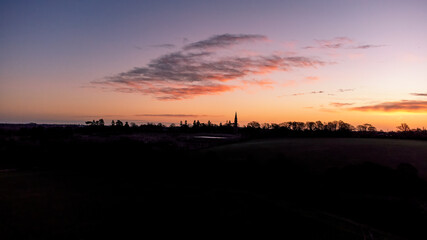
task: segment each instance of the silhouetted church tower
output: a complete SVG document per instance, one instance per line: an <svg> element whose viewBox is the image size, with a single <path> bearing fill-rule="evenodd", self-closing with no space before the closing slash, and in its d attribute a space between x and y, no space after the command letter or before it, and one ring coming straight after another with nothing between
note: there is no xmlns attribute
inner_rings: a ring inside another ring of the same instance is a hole
<svg viewBox="0 0 427 240"><path fill-rule="evenodd" d="M238 125L237 112L235 112L234 124L233 128L234 126L234 132L237 133L238 127Z"/></svg>

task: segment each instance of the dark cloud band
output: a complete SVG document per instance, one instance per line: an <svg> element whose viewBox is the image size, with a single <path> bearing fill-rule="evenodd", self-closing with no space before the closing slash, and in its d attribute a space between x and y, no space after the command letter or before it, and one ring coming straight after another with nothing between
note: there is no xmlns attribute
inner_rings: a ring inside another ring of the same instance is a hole
<svg viewBox="0 0 427 240"><path fill-rule="evenodd" d="M411 95L416 96L427 97L427 93L410 93Z"/></svg>
<svg viewBox="0 0 427 240"><path fill-rule="evenodd" d="M363 106L351 108L350 110L361 111L371 111L392 112L397 112L401 111L404 112L427 112L427 101L404 100L403 100L402 101L394 102L387 102L381 103L374 105Z"/></svg>
<svg viewBox="0 0 427 240"><path fill-rule="evenodd" d="M235 45L246 42L260 41L267 40L267 37L262 35L248 34L223 34L221 35L215 35L205 40L200 41L188 44L189 45L184 46L183 50L192 50L196 49L199 50L199 49L203 50L219 48L224 48L230 46Z"/></svg>
<svg viewBox="0 0 427 240"><path fill-rule="evenodd" d="M295 68L315 68L328 63L314 57L298 56L289 56L276 54L264 55L250 55L234 54L223 56L220 51L186 51L190 49L197 49L201 50L213 47L223 47L248 41L268 39L261 35L247 35L243 34L237 35L225 34L214 36L205 40L187 45L182 50L166 54L150 61L146 66L136 67L128 71L104 78L105 80L92 82L96 85L108 86L116 91L126 93L139 93L153 95L160 100L177 100L191 98L195 96L221 93L241 88L241 84L249 83L246 78L269 73L273 71L289 71ZM269 85L271 81L263 80L251 81L261 86Z"/></svg>

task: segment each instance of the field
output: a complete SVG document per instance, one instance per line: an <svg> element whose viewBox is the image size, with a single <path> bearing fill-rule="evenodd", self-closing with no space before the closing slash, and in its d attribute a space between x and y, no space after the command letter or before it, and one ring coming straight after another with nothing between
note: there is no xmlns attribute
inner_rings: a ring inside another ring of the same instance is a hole
<svg viewBox="0 0 427 240"><path fill-rule="evenodd" d="M297 236L301 238L334 239L425 239L427 219L427 194L426 171L427 141L371 138L297 138L263 139L247 141L229 140L220 138L194 139L189 136L177 136L161 135L162 140L151 143L143 136L80 136L66 137L54 135L54 139L22 136L13 140L6 139L1 152L6 157L9 168L0 171L0 232L8 239L88 239L104 237L114 234L144 237L149 233L165 234L177 229L187 233L200 228L216 232L224 226L250 225L280 230L283 237ZM150 135L150 139L156 139L156 135ZM14 167L13 161L20 162Z"/></svg>
<svg viewBox="0 0 427 240"><path fill-rule="evenodd" d="M365 138L286 138L280 139L256 140L248 142L232 144L203 150L202 152L206 154L213 154L222 159L233 160L241 160L256 159L260 161L276 158L291 160L307 168L312 171L323 171L329 168L336 167L342 167L349 164L359 164L365 162L371 162L390 167L395 168L402 163L408 163L415 167L418 171L419 176L427 180L427 141L391 139Z"/></svg>

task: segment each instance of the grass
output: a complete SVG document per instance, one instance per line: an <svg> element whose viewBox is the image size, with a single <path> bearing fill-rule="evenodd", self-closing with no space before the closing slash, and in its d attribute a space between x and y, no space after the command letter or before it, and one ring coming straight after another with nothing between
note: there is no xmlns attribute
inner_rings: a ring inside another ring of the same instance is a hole
<svg viewBox="0 0 427 240"><path fill-rule="evenodd" d="M409 163L417 168L420 176L426 177L427 142L408 140L340 138L283 138L242 142L196 150L176 149L162 143L149 145L136 140L93 141L82 144L71 144L54 141L45 143L44 148L23 156L31 157L25 163L44 155L46 163L59 163L54 167L18 169L0 172L0 231L6 239L88 239L108 236L112 232L136 234L142 237L150 230L156 232L175 226L185 229L197 226L215 228L219 224L231 225L248 224L271 226L281 230L284 237L295 236L311 239L354 239L369 238L373 239L418 238L426 237L427 214L423 209L426 202L426 183L417 178L394 169L402 162ZM364 162L371 162L393 168L371 165L360 165ZM25 144L15 148L25 153ZM11 161L16 156L15 151L10 151Z"/></svg>
<svg viewBox="0 0 427 240"><path fill-rule="evenodd" d="M333 167L341 167L350 164L356 164L366 162L371 162L390 167L395 168L401 163L409 163L418 169L418 173L420 177L427 179L427 141L391 139L345 138L286 138L280 139L257 140L215 147L202 150L200 154L207 155L214 155L221 159L228 160L246 160L250 159L267 160L274 158L279 158L292 160L312 171L321 171Z"/></svg>

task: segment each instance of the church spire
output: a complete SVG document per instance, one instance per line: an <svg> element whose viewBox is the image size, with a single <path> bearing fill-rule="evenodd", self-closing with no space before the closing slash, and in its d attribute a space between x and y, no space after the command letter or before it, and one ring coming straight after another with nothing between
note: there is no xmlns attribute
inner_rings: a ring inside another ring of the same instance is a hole
<svg viewBox="0 0 427 240"><path fill-rule="evenodd" d="M237 111L236 113L235 111L234 125L235 126L233 126L235 131L237 131L238 127L238 126Z"/></svg>

